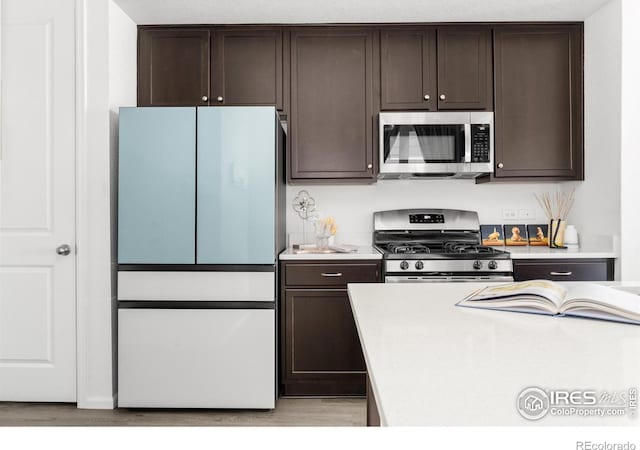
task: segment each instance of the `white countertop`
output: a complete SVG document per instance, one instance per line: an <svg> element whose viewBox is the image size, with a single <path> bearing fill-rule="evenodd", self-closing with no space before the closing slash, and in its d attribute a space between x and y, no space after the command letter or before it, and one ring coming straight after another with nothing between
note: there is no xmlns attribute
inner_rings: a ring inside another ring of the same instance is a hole
<svg viewBox="0 0 640 450"><path fill-rule="evenodd" d="M502 249L510 252L512 259L561 259L565 258L569 259L580 258L618 258L618 253L612 245L594 243L590 243L578 248L556 249L547 247L525 246L520 247L516 246L500 247Z"/></svg>
<svg viewBox="0 0 640 450"><path fill-rule="evenodd" d="M520 416L516 408L517 397L524 388L535 386L550 389L593 389L599 392L625 390L640 385L640 326L592 320L455 307L455 303L485 283L426 283L422 284L349 284L349 295L382 425L398 426L413 425L427 426L468 425L628 425L640 426L640 409L633 420L628 416L614 417L547 416L537 421L529 421Z"/></svg>
<svg viewBox="0 0 640 450"><path fill-rule="evenodd" d="M298 253L300 254L293 253L292 249L288 248L279 255L279 260L359 260L376 260L382 258L382 254L370 246L359 246L356 252L344 253Z"/></svg>

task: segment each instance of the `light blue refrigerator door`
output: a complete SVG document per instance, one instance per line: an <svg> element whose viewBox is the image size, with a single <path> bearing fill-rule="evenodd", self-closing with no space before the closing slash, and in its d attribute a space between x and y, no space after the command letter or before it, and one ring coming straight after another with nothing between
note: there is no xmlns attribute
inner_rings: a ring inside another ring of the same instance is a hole
<svg viewBox="0 0 640 450"><path fill-rule="evenodd" d="M195 264L195 234L196 108L120 108L119 151L118 260L120 264Z"/></svg>
<svg viewBox="0 0 640 450"><path fill-rule="evenodd" d="M275 260L275 173L276 115L274 107L199 107L198 112L197 197L197 264L273 264Z"/></svg>

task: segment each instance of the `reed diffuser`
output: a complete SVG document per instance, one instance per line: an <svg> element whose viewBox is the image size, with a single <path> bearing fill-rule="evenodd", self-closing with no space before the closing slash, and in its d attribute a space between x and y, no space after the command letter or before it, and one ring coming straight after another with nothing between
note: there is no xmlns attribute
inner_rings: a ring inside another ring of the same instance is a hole
<svg viewBox="0 0 640 450"><path fill-rule="evenodd" d="M575 188L568 192L555 191L555 194L547 192L540 195L534 194L534 196L545 213L549 221L549 247L554 248L567 248L564 244L564 234L566 226L566 220L573 206L575 198Z"/></svg>

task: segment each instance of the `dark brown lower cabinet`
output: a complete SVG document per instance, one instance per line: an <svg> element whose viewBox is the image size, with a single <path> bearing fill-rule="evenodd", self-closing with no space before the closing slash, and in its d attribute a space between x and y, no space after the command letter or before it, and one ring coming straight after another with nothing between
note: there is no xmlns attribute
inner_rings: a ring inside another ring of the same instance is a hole
<svg viewBox="0 0 640 450"><path fill-rule="evenodd" d="M364 396L366 392L366 368L357 331L345 285L350 282L380 282L380 266L378 262L362 263L296 263L290 262L283 265L283 283L297 283L293 285L284 284L281 308L281 378L283 387L282 394L286 396ZM351 279L350 275L358 275Z"/></svg>
<svg viewBox="0 0 640 450"><path fill-rule="evenodd" d="M514 277L516 281L524 281L534 279L546 279L556 281L613 281L614 277L614 259L555 259L521 260L517 259L513 260L514 268Z"/></svg>

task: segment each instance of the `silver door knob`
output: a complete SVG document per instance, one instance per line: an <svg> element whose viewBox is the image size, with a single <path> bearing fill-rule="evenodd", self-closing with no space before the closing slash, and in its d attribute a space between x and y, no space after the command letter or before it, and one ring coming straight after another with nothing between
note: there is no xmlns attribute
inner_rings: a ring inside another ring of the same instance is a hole
<svg viewBox="0 0 640 450"><path fill-rule="evenodd" d="M424 100L428 101L430 99L430 95L426 94L424 96Z"/></svg>
<svg viewBox="0 0 640 450"><path fill-rule="evenodd" d="M71 252L71 248L68 244L64 244L59 246L56 248L56 253L59 255L64 256L68 256Z"/></svg>
<svg viewBox="0 0 640 450"><path fill-rule="evenodd" d="M224 100L222 96L218 96L217 99L218 102L223 102L223 100Z"/></svg>
<svg viewBox="0 0 640 450"><path fill-rule="evenodd" d="M368 164L367 167L368 169L372 169L372 164Z"/></svg>
<svg viewBox="0 0 640 450"><path fill-rule="evenodd" d="M441 94L440 96L440 100L445 100L446 98L445 94Z"/></svg>
<svg viewBox="0 0 640 450"><path fill-rule="evenodd" d="M500 163L496 166L501 169L504 167L504 164L502 163Z"/></svg>
<svg viewBox="0 0 640 450"><path fill-rule="evenodd" d="M208 100L208 96L204 95L203 97L202 95L202 100L203 102L207 102Z"/></svg>

